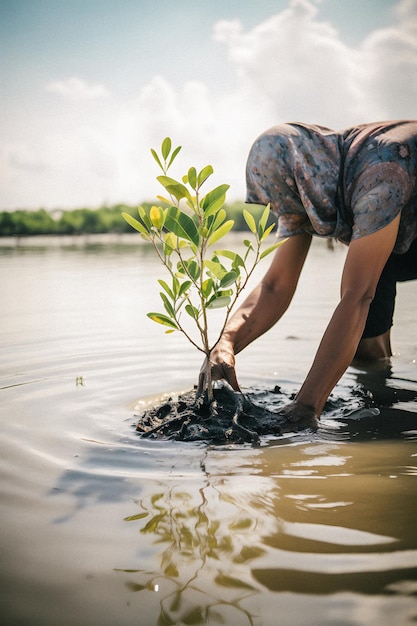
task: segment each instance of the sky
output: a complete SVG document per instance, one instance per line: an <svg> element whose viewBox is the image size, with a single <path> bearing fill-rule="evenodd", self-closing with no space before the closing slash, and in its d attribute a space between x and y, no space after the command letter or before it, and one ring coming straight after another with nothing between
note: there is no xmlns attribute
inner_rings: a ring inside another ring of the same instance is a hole
<svg viewBox="0 0 417 626"><path fill-rule="evenodd" d="M210 163L216 172L205 185L230 184L229 201L245 198L245 163L252 141L267 128L286 121L313 122L336 129L384 119L417 119L417 0L6 0L0 0L0 210L93 207L123 203L132 205L153 199L162 191L155 177L159 174L149 148L159 148L164 137L171 136L174 145L182 145L172 176L182 176L191 165L200 169Z"/></svg>

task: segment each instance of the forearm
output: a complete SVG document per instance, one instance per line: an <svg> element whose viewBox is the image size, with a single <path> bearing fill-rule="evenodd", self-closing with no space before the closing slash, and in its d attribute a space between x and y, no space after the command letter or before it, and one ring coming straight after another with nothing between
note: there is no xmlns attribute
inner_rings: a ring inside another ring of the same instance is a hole
<svg viewBox="0 0 417 626"><path fill-rule="evenodd" d="M229 344L235 354L237 354L253 341L272 327L282 316L290 303L292 296L292 290L272 286L263 280L252 292L228 322L221 339L222 344Z"/></svg>
<svg viewBox="0 0 417 626"><path fill-rule="evenodd" d="M353 359L364 328L371 298L365 298L359 302L352 298L346 296L339 304L334 313L322 339L311 368L297 396L297 401L304 405L312 407L319 416L326 401L332 390Z"/></svg>
<svg viewBox="0 0 417 626"><path fill-rule="evenodd" d="M311 235L304 234L291 238L278 248L271 265L260 284L255 288L229 321L225 329L220 342L225 349L237 354L253 341L272 327L282 316L288 307L294 294L301 271L311 243Z"/></svg>

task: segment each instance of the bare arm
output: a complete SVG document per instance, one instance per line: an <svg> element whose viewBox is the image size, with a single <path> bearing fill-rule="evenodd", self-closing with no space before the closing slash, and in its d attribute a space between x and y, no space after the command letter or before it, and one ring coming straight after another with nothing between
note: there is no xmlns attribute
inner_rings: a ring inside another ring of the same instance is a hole
<svg viewBox="0 0 417 626"><path fill-rule="evenodd" d="M302 235L289 238L276 252L271 265L261 282L252 292L232 317L225 331L223 339L230 342L233 346L235 354L241 351L255 339L268 330L280 319L288 307L294 294L303 265L311 243L311 235Z"/></svg>
<svg viewBox="0 0 417 626"><path fill-rule="evenodd" d="M341 299L332 317L323 337L310 371L293 405L300 405L311 408L315 415L319 417L328 396L353 359L365 325L369 309L380 275L387 260L392 251L397 235L400 215L385 228L375 233L354 241L350 244L343 272L341 286Z"/></svg>
<svg viewBox="0 0 417 626"><path fill-rule="evenodd" d="M303 234L291 238L278 248L271 265L261 282L251 293L231 318L219 342L211 354L212 374L213 380L226 379L234 389L239 390L238 384L234 367L235 363L234 356L275 324L282 316L291 302L311 241L311 235ZM204 384L204 365L199 385L200 391Z"/></svg>

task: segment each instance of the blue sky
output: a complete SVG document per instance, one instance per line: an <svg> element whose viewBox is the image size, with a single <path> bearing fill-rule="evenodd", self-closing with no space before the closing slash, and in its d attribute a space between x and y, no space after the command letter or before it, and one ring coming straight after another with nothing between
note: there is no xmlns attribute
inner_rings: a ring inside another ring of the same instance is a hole
<svg viewBox="0 0 417 626"><path fill-rule="evenodd" d="M90 206L116 202L138 203L159 193L148 148L157 146L167 134L183 146L183 169L212 163L219 181L231 184L230 198L244 198L244 162L253 139L268 126L284 121L298 120L338 127L384 118L417 117L417 0L206 0L0 0L0 94L3 107L0 119L0 209Z"/></svg>

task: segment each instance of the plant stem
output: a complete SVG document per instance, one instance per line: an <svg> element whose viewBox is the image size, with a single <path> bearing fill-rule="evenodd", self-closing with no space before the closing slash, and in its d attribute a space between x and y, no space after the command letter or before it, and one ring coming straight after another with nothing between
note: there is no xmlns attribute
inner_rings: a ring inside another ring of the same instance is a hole
<svg viewBox="0 0 417 626"><path fill-rule="evenodd" d="M208 403L212 403L214 399L213 384L211 370L210 356L211 352L210 350L206 355L206 373L207 389Z"/></svg>

